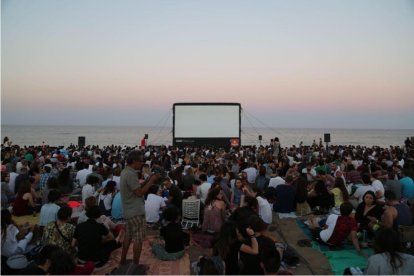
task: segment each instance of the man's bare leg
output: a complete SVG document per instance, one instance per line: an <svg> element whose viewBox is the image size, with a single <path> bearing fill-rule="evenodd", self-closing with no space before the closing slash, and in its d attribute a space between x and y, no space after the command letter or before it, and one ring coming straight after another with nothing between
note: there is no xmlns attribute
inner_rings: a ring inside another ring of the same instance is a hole
<svg viewBox="0 0 414 276"><path fill-rule="evenodd" d="M140 260L140 257L142 249L142 242L140 242L134 241L133 248L133 256L134 254L133 259L134 263L138 265Z"/></svg>
<svg viewBox="0 0 414 276"><path fill-rule="evenodd" d="M121 256L120 263L121 265L126 263L126 258L131 241L131 238L125 237L123 241L122 251ZM134 250L135 252L135 247Z"/></svg>

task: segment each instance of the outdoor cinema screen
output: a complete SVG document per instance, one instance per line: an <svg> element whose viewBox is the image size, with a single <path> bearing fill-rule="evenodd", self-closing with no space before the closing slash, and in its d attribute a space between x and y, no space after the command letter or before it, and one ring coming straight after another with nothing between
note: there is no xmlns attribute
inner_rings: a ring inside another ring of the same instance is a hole
<svg viewBox="0 0 414 276"><path fill-rule="evenodd" d="M182 138L235 138L240 136L240 104L236 104L232 103L228 104L224 103L180 103L174 104L174 136Z"/></svg>

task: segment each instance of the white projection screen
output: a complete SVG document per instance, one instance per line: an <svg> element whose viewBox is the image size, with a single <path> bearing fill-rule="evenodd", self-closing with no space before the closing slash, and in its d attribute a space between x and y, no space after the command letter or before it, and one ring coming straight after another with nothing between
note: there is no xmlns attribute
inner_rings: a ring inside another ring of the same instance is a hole
<svg viewBox="0 0 414 276"><path fill-rule="evenodd" d="M239 103L176 103L173 108L174 112L173 124L174 140L176 142L191 144L209 143L214 144L219 141L216 139L226 139L221 142L227 144L230 138L240 138L241 115L240 117L241 107ZM178 139L185 139L183 140L176 140Z"/></svg>

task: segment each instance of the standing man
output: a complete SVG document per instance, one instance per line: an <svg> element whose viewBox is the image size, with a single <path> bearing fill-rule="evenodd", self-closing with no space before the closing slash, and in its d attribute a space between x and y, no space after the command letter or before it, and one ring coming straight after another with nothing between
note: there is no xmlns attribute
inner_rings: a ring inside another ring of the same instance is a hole
<svg viewBox="0 0 414 276"><path fill-rule="evenodd" d="M160 178L159 174L153 174L146 183L142 186L139 181L137 173L142 167L144 160L143 152L136 150L132 150L127 157L127 165L121 173L120 182L120 190L122 202L122 206L127 229L125 238L123 244L120 264L126 264L126 256L132 240L133 240L133 262L138 265L142 248L142 243L145 237L145 230L146 226L145 217L145 207L144 196L152 185Z"/></svg>

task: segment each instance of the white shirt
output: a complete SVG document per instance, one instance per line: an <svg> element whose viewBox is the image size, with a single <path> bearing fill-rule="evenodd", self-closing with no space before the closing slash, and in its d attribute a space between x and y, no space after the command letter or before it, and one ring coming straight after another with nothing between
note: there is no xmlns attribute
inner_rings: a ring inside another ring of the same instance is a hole
<svg viewBox="0 0 414 276"><path fill-rule="evenodd" d="M377 201L384 202L385 202L384 191L384 187L381 181L376 179L371 183L371 186L374 188L375 192L380 191L381 191L383 196L379 198L379 197L375 196L377 197Z"/></svg>
<svg viewBox="0 0 414 276"><path fill-rule="evenodd" d="M112 209L112 202L113 198L111 193L104 195L102 194L103 193L99 194L98 206L101 200L103 200L104 205L106 210L108 210Z"/></svg>
<svg viewBox="0 0 414 276"><path fill-rule="evenodd" d="M60 206L54 203L45 203L41 208L40 212L40 216L39 225L42 226L46 226L49 222L53 222L57 220L57 212L59 211L60 207Z"/></svg>
<svg viewBox="0 0 414 276"><path fill-rule="evenodd" d="M333 232L335 228L337 220L339 216L335 214L330 214L332 215L329 215L326 221L327 228L321 231L320 234L321 239L325 242L327 242L332 235Z"/></svg>
<svg viewBox="0 0 414 276"><path fill-rule="evenodd" d="M257 174L257 169L256 169L253 167L249 167L245 169L242 171L247 173L247 181L250 183L255 183L255 181Z"/></svg>
<svg viewBox="0 0 414 276"><path fill-rule="evenodd" d="M15 181L16 177L20 174L18 174L14 172L10 172L9 175L10 175L9 180L9 184L8 182L9 187L13 194L17 193L17 191L15 191Z"/></svg>
<svg viewBox="0 0 414 276"><path fill-rule="evenodd" d="M207 182L203 182L199 187L198 185L196 194L200 197L202 203L204 203L207 197L209 190L211 187L211 183Z"/></svg>
<svg viewBox="0 0 414 276"><path fill-rule="evenodd" d="M86 183L86 179L88 175L92 173L92 170L85 169L81 169L83 170L78 171L76 175L76 177L75 179L79 181L80 188L81 187L83 187Z"/></svg>
<svg viewBox="0 0 414 276"><path fill-rule="evenodd" d="M19 232L19 229L14 225L12 224L7 226L6 230L7 234L3 244L3 242L2 242L1 247L1 254L4 256L9 257L13 255L19 254L23 254L27 253L26 251L28 243L30 242L33 236L33 232L30 232L26 234L25 238L19 241L18 242L16 236ZM3 237L4 233L2 233L1 236L1 240L3 241Z"/></svg>
<svg viewBox="0 0 414 276"><path fill-rule="evenodd" d="M147 200L145 200L145 211L146 221L150 223L154 223L158 222L160 218L159 213L161 208L166 206L165 199L158 195L154 194L150 193L152 194L148 194Z"/></svg>
<svg viewBox="0 0 414 276"><path fill-rule="evenodd" d="M85 202L86 198L90 197L91 196L95 196L95 189L92 185L88 184L87 184L82 187L82 201L85 206Z"/></svg>
<svg viewBox="0 0 414 276"><path fill-rule="evenodd" d="M282 177L278 176L270 179L268 187L272 187L275 188L279 185L281 184L285 184L285 180Z"/></svg>
<svg viewBox="0 0 414 276"><path fill-rule="evenodd" d="M260 196L256 197L259 207L259 215L265 223L270 224L272 223L272 210L270 205L268 201Z"/></svg>

